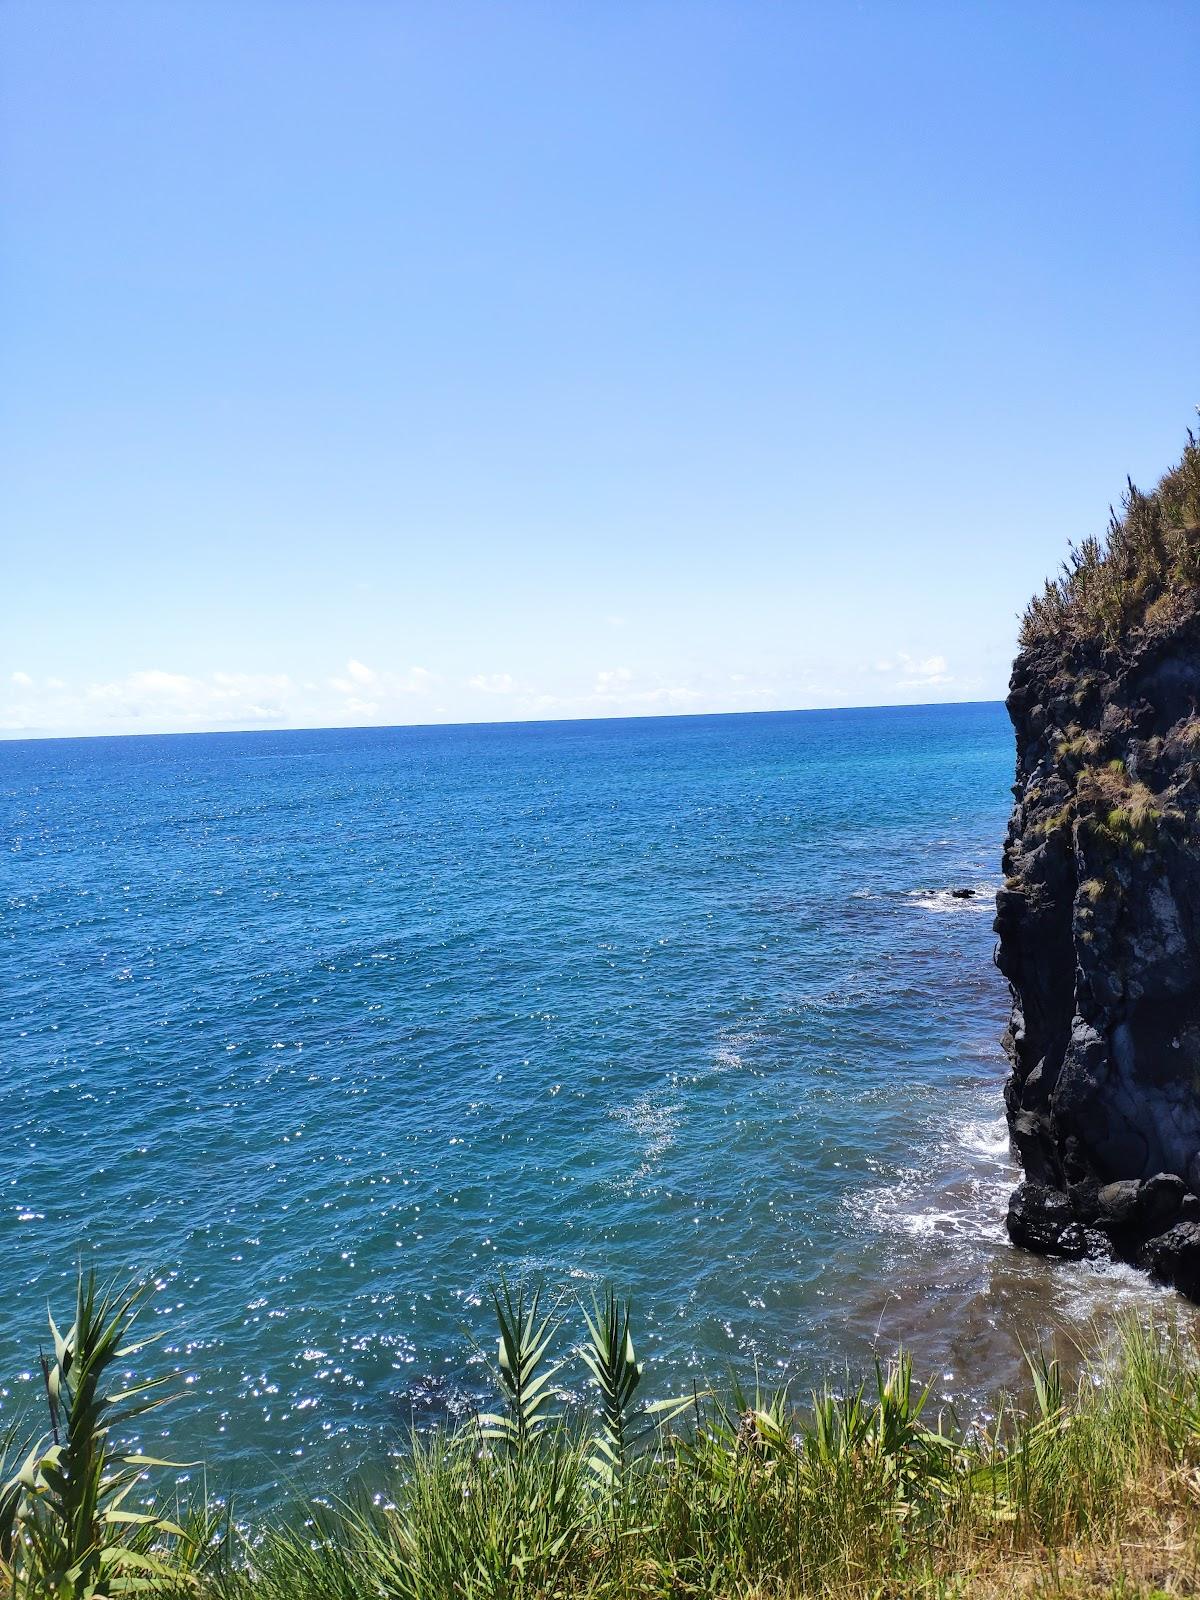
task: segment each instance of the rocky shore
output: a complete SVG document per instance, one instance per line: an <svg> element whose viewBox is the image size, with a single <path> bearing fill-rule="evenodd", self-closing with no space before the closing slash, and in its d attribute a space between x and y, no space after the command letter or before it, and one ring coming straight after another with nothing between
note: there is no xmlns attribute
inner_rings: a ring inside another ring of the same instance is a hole
<svg viewBox="0 0 1200 1600"><path fill-rule="evenodd" d="M1110 1255L1135 1263L1200 1300L1200 580L1200 455L1192 439L1183 462L1149 497L1132 491L1104 546L1091 540L1027 615L1007 703L1017 737L1015 801L1004 853L1005 887L997 894L997 962L1013 990L1011 1021L1005 1040L1012 1067L1005 1094L1010 1131L1027 1177L1011 1198L1007 1225L1013 1241L1036 1251L1067 1256Z"/></svg>

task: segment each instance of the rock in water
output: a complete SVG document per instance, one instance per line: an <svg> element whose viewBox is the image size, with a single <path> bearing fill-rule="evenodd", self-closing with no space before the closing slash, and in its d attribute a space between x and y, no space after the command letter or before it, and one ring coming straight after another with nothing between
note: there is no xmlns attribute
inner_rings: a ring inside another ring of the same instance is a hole
<svg viewBox="0 0 1200 1600"><path fill-rule="evenodd" d="M1200 1228L1195 1219L1200 1179L1200 443L1190 435L1182 463L1148 496L1130 488L1123 518L1111 526L1107 546L1089 540L1027 612L1007 703L1017 738L1015 801L1004 852L1005 885L997 897L998 964L1012 987L1012 1016L1004 1041L1013 1068L1004 1092L1010 1129L1028 1178L1013 1197L1007 1222L1014 1241L1034 1250L1070 1255L1106 1249L1143 1265L1158 1279L1200 1297Z"/></svg>
<svg viewBox="0 0 1200 1600"><path fill-rule="evenodd" d="M1067 1194L1046 1185L1028 1181L1021 1184L1010 1198L1007 1219L1008 1232L1015 1242L1039 1253L1077 1258L1088 1253L1089 1242L1083 1226L1076 1218Z"/></svg>

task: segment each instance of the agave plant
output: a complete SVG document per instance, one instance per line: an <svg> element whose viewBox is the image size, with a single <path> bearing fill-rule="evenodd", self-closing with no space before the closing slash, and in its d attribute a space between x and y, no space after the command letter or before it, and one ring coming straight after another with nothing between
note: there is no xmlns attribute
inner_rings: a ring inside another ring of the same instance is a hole
<svg viewBox="0 0 1200 1600"><path fill-rule="evenodd" d="M589 1465L598 1478L608 1483L624 1471L628 1461L632 1427L631 1406L644 1369L636 1360L630 1329L631 1307L629 1301L619 1302L613 1289L609 1287L605 1291L602 1304L593 1297L591 1314L583 1312L589 1340L580 1352L599 1389L601 1398L601 1430L594 1439Z"/></svg>
<svg viewBox="0 0 1200 1600"><path fill-rule="evenodd" d="M124 1342L148 1292L145 1286L99 1292L94 1274L79 1275L74 1320L64 1335L49 1317L55 1360L42 1359L50 1427L0 1491L0 1557L9 1565L14 1596L53 1594L61 1600L98 1600L140 1592L156 1582L181 1583L180 1568L152 1545L186 1537L178 1524L153 1513L128 1508L129 1497L151 1467L176 1465L137 1453L121 1453L111 1444L111 1434L166 1402L165 1377L107 1390L106 1385L116 1365L140 1352L151 1340Z"/></svg>
<svg viewBox="0 0 1200 1600"><path fill-rule="evenodd" d="M636 1359L631 1332L632 1302L618 1300L614 1290L607 1286L601 1301L593 1297L591 1311L582 1311L589 1338L579 1351L598 1387L601 1400L600 1429L591 1442L587 1464L597 1481L610 1488L623 1477L637 1445L655 1429L663 1429L676 1417L698 1404L699 1393L651 1402L635 1410L634 1399L645 1369Z"/></svg>
<svg viewBox="0 0 1200 1600"><path fill-rule="evenodd" d="M523 1283L514 1291L502 1276L498 1289L491 1290L498 1328L498 1374L508 1407L508 1415L488 1413L478 1417L479 1434L486 1440L520 1453L545 1429L551 1418L550 1408L555 1395L550 1383L561 1367L561 1363L545 1366L547 1352L561 1323L552 1312L543 1314L541 1286L530 1291Z"/></svg>

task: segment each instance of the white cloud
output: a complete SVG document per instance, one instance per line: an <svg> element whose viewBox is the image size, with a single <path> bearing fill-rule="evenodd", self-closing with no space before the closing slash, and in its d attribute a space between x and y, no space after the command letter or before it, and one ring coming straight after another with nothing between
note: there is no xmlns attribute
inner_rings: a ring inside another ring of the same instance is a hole
<svg viewBox="0 0 1200 1600"><path fill-rule="evenodd" d="M167 700L173 702L204 701L216 692L202 680L155 669L135 672L122 680L86 685L85 694L89 700L126 703Z"/></svg>
<svg viewBox="0 0 1200 1600"><path fill-rule="evenodd" d="M557 674L537 684L505 670L445 678L420 665L397 669L349 657L332 676L224 670L195 674L173 670L170 664L146 666L121 677L80 681L11 670L0 678L0 732L8 735L159 732L216 729L363 726L468 721L481 715L480 696L493 697L494 715L505 718L637 716L689 712L727 712L768 708L932 700L980 689L976 678L953 675L944 654L894 651L840 671L836 662L813 664L783 660L762 671L733 670L743 663L724 660L670 675L631 664L610 665L565 681Z"/></svg>
<svg viewBox="0 0 1200 1600"><path fill-rule="evenodd" d="M528 694L522 702L522 709L528 714L543 715L611 716L648 714L656 710L668 712L698 708L702 702L709 709L734 709L738 703L761 697L765 690L737 688L731 691L708 679L701 684L641 680L628 666L598 670L590 690L575 694Z"/></svg>
<svg viewBox="0 0 1200 1600"><path fill-rule="evenodd" d="M916 663L915 671L919 677L940 677L945 674L947 665L945 656L936 655L924 659Z"/></svg>
<svg viewBox="0 0 1200 1600"><path fill-rule="evenodd" d="M355 659L350 659L346 664L344 676L335 676L328 680L330 686L362 708L367 702L364 698L363 690L370 690L373 704L382 705L394 697L426 693L436 680L435 675L423 667L413 666L403 673L376 670Z"/></svg>
<svg viewBox="0 0 1200 1600"><path fill-rule="evenodd" d="M667 709L686 708L706 699L713 690L688 684L641 681L630 668L620 667L598 671L590 698L591 703L601 709L633 711L656 707Z"/></svg>
<svg viewBox="0 0 1200 1600"><path fill-rule="evenodd" d="M900 668L908 675L899 682L898 688L921 688L942 686L954 681L947 670L947 661L943 655L933 655L917 660L902 652L899 657Z"/></svg>
<svg viewBox="0 0 1200 1600"><path fill-rule="evenodd" d="M286 725L300 709L299 691L287 674L250 674L215 672L202 677L153 668L131 672L122 678L72 684L54 675L37 682L25 673L10 675L19 696L6 704L0 696L0 730L7 732L127 732Z"/></svg>
<svg viewBox="0 0 1200 1600"><path fill-rule="evenodd" d="M879 675L891 677L896 675L894 687L900 689L932 688L954 683L955 677L949 673L946 656L939 654L918 657L906 651L898 651L894 658L884 658L876 660L870 670Z"/></svg>
<svg viewBox="0 0 1200 1600"><path fill-rule="evenodd" d="M374 717L376 697L331 698L327 690L314 693L285 673L242 673L222 670L195 676L155 667L136 670L120 678L71 683L61 678L48 678L40 685L16 684L19 694L6 703L0 694L0 729L11 734L76 732L91 733L152 732L237 728L331 725ZM423 680L410 674L401 680L403 687L418 688Z"/></svg>
<svg viewBox="0 0 1200 1600"><path fill-rule="evenodd" d="M632 681L634 675L630 669L623 667L598 671L592 693L599 698L620 695Z"/></svg>

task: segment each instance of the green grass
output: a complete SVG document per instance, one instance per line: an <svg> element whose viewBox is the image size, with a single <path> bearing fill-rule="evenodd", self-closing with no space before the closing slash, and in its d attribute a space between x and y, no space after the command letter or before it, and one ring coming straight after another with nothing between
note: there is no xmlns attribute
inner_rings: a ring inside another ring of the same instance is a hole
<svg viewBox="0 0 1200 1600"><path fill-rule="evenodd" d="M497 1295L499 1412L446 1433L414 1438L401 1468L355 1499L300 1505L248 1528L223 1529L203 1510L191 1521L148 1510L136 1525L101 1513L136 1469L141 1499L164 1469L117 1455L102 1411L73 1425L94 1485L70 1563L64 1568L60 1530L51 1532L46 1566L29 1521L59 1516L37 1474L9 1480L0 1582L19 1595L195 1595L215 1600L546 1600L556 1595L628 1600L709 1596L883 1600L887 1597L1140 1596L1196 1593L1200 1577L1200 1351L1176 1329L1124 1321L1105 1361L1085 1365L1069 1383L1055 1362L1035 1356L1024 1402L1002 1401L987 1424L966 1425L937 1411L906 1355L878 1367L863 1386L827 1387L802 1399L785 1393L697 1394L665 1406L644 1400L630 1308L609 1294L572 1319L579 1348L534 1292L502 1286ZM593 1381L594 1409L564 1402L558 1386L564 1368ZM119 1295L82 1327L107 1327L137 1306Z"/></svg>
<svg viewBox="0 0 1200 1600"><path fill-rule="evenodd" d="M1180 463L1165 475L1151 493L1142 493L1129 481L1120 516L1113 512L1105 539L1091 537L1072 547L1059 577L1048 580L1042 593L1031 602L1021 623L1021 646L1035 646L1045 641L1098 640L1110 645L1138 628L1149 632L1166 631L1195 610L1196 588L1200 581L1200 441L1190 430Z"/></svg>

